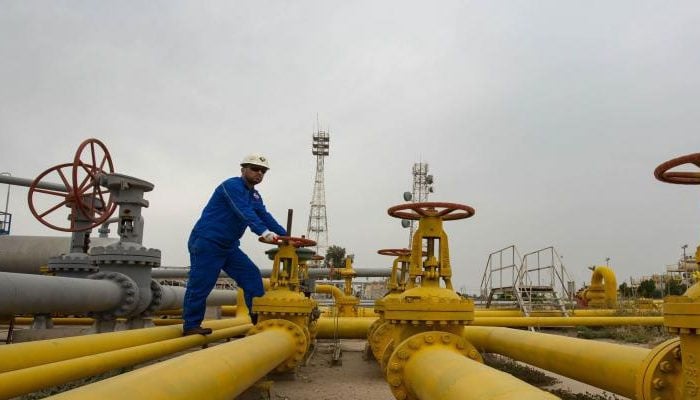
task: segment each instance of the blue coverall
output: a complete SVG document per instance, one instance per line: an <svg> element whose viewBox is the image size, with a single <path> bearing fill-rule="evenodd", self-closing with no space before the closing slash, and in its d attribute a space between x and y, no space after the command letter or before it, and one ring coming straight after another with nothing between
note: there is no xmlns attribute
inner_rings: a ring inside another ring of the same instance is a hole
<svg viewBox="0 0 700 400"><path fill-rule="evenodd" d="M240 239L248 227L258 236L268 230L285 237L288 233L267 211L260 195L254 188L249 188L241 177L234 177L226 180L216 188L190 235L188 243L191 264L183 308L184 330L200 326L204 316L207 298L214 286L222 269L244 290L245 302L252 313L252 299L263 295L264 291L260 271L247 255L240 250Z"/></svg>

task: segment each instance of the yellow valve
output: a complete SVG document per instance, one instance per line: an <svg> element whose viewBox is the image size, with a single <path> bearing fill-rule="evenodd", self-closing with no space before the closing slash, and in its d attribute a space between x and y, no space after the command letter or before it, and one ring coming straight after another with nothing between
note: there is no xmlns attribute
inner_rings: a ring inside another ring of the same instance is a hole
<svg viewBox="0 0 700 400"><path fill-rule="evenodd" d="M261 238L260 241L271 244L277 244L278 248L273 257L273 266L270 278L270 287L262 297L253 298L253 312L258 314L258 323L273 319L284 319L295 323L305 331L307 340L310 338L309 328L310 316L315 303L300 292L299 267L299 259L295 250L299 247L316 245L314 241L309 239L284 236L273 242L268 242Z"/></svg>
<svg viewBox="0 0 700 400"><path fill-rule="evenodd" d="M660 373L651 380L651 384L647 384L639 390L646 394L651 390L656 398L685 399L697 398L700 393L700 377L698 363L700 356L700 338L697 333L700 328L700 300L698 287L697 283L687 290L684 296L669 296L664 299L664 324L671 333L677 333L680 338L680 345L674 348L669 352L673 357L665 356L666 368L660 367L663 362L659 363ZM669 183L691 185L700 185L700 171L671 171L676 167L686 164L692 164L700 168L700 153L694 153L667 161L659 165L654 171L654 175L658 180ZM670 370L674 359L681 361L681 368L680 377L674 380L663 377L664 369ZM696 261L700 261L700 246L696 255Z"/></svg>
<svg viewBox="0 0 700 400"><path fill-rule="evenodd" d="M472 300L463 298L454 292L451 281L452 273L450 265L448 239L442 227L443 221L467 218L475 214L474 209L469 206L451 203L429 203L410 203L391 207L388 211L391 216L403 219L419 220L418 227L413 237L408 268L408 278L405 291L395 296L385 298L380 306L385 322L376 326L368 339L374 355L379 360L383 370L388 367L392 353L396 347L410 337L428 331L437 331L447 334L459 335L464 326L474 320L474 305Z"/></svg>

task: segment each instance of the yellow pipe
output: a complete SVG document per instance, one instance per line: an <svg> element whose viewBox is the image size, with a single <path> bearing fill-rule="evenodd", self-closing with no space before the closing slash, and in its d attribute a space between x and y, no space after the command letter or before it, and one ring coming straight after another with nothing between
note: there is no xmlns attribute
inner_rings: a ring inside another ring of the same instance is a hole
<svg viewBox="0 0 700 400"><path fill-rule="evenodd" d="M519 309L507 309L501 310L495 309L475 309L475 317L525 317L524 313ZM586 316L613 316L617 315L621 312L616 309L579 309L570 311L570 315L575 317ZM529 316L542 317L551 316L553 313L537 312L531 312ZM650 310L637 310L639 314L648 314Z"/></svg>
<svg viewBox="0 0 700 400"><path fill-rule="evenodd" d="M322 317L318 320L317 329L318 327L317 338L335 338L334 332L337 325L337 337L348 339L352 338L359 339L366 339L368 330L372 323L377 320L377 317L340 317L336 318L332 317Z"/></svg>
<svg viewBox="0 0 700 400"><path fill-rule="evenodd" d="M18 343L6 346L0 346L0 373L58 361L124 348L175 338L182 336L182 326L177 326L167 326L106 333L53 339L22 343ZM215 329L219 329L243 325L251 322L248 317L231 319L206 321L203 326Z"/></svg>
<svg viewBox="0 0 700 400"><path fill-rule="evenodd" d="M664 321L662 316L634 316L630 317L477 317L470 325L477 326L523 327L535 326L540 327L579 326L618 326L629 325L652 326L662 326Z"/></svg>
<svg viewBox="0 0 700 400"><path fill-rule="evenodd" d="M336 302L336 303L345 296L344 292L337 287L333 285L321 284L317 284L319 285L315 285L315 292L323 294L331 294Z"/></svg>
<svg viewBox="0 0 700 400"><path fill-rule="evenodd" d="M219 329L208 335L191 335L97 354L6 372L0 374L0 399L6 399L68 382L74 380L103 373L113 369L132 365L172 354L189 348L224 339L245 334L251 328L253 324L246 324L234 327Z"/></svg>
<svg viewBox="0 0 700 400"><path fill-rule="evenodd" d="M629 398L635 398L635 375L651 350L635 347L519 330L494 327L470 327L464 329L463 336L479 350L499 354L548 370Z"/></svg>
<svg viewBox="0 0 700 400"><path fill-rule="evenodd" d="M93 324L94 320L93 318L79 317L72 318L62 317L55 317L50 319L54 325L84 326L89 326ZM170 318L164 319L160 318L151 320L155 326L182 324L183 323L183 319ZM15 325L31 325L34 319L31 317L15 317Z"/></svg>
<svg viewBox="0 0 700 400"><path fill-rule="evenodd" d="M163 400L193 399L228 400L236 397L284 361L295 354L297 341L291 331L281 327L267 329L257 334L171 359L102 381L87 385L49 398L57 400L63 399L110 400L136 399Z"/></svg>
<svg viewBox="0 0 700 400"><path fill-rule="evenodd" d="M593 272L590 285L587 296L590 306L604 308L602 307L613 308L617 306L617 288L616 277L613 270L611 268L604 266L596 266ZM603 290L603 298L599 299L595 296L598 290Z"/></svg>
<svg viewBox="0 0 700 400"><path fill-rule="evenodd" d="M405 386L419 399L442 400L460 400L479 399L504 400L508 399L529 400L536 400L559 399L557 397L521 381L509 374L496 370L478 362L470 359L455 351L439 348L423 347L411 356L404 368Z"/></svg>

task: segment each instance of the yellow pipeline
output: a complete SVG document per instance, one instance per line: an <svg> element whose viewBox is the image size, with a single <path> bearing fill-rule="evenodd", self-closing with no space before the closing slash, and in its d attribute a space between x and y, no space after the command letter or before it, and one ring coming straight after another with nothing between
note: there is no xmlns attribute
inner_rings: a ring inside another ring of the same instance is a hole
<svg viewBox="0 0 700 400"><path fill-rule="evenodd" d="M113 369L137 364L146 361L169 355L189 348L224 339L245 334L251 328L253 324L245 324L236 327L226 328L216 330L210 335L195 335L187 336L91 355L71 359L2 373L0 373L0 399L7 399L88 376L96 375Z"/></svg>
<svg viewBox="0 0 700 400"><path fill-rule="evenodd" d="M344 292L337 287L333 285L321 284L317 284L319 285L315 285L315 292L323 294L331 294L336 302L337 302L345 296Z"/></svg>
<svg viewBox="0 0 700 400"><path fill-rule="evenodd" d="M592 308L615 308L617 305L617 287L616 278L613 270L605 266L596 266L593 271L590 287L587 290L585 295L589 305Z"/></svg>
<svg viewBox="0 0 700 400"><path fill-rule="evenodd" d="M175 338L182 336L182 326L164 326L159 327L62 338L14 344L0 347L0 372L4 372L94 354ZM251 322L247 316L241 318L206 321L203 326L215 329L219 329L239 326Z"/></svg>
<svg viewBox="0 0 700 400"><path fill-rule="evenodd" d="M635 398L635 375L652 350L635 347L519 330L493 327L469 327L464 328L464 337L479 350L503 355L577 380L629 398Z"/></svg>
<svg viewBox="0 0 700 400"><path fill-rule="evenodd" d="M487 309L477 309L475 311L475 317L525 317L524 313L519 309L505 309L501 310ZM570 314L575 317L586 316L614 316L619 314L619 310L613 309L579 309L570 311ZM539 312L531 312L529 316L542 317L551 316L551 313ZM650 310L637 310L637 314L648 314Z"/></svg>
<svg viewBox="0 0 700 400"><path fill-rule="evenodd" d="M263 331L257 334L171 359L102 381L50 397L52 399L120 400L125 399L171 400L192 399L229 400L237 396L287 359L294 356L298 340L285 325Z"/></svg>
<svg viewBox="0 0 700 400"><path fill-rule="evenodd" d="M378 319L375 317L340 317L336 318L332 317L323 317L318 320L318 329L317 338L335 338L334 332L337 325L337 337L348 339L366 339L368 330L371 324Z"/></svg>
<svg viewBox="0 0 700 400"><path fill-rule="evenodd" d="M543 327L574 326L617 326L630 325L653 326L662 326L665 319L661 316L625 316L623 317L477 317L470 325L477 326L519 327L530 327L528 326Z"/></svg>
<svg viewBox="0 0 700 400"><path fill-rule="evenodd" d="M559 398L521 381L509 374L496 370L453 351L442 348L433 348L427 347L419 350L411 356L404 368L405 385L419 399L442 400L499 399L538 400L557 399Z"/></svg>
<svg viewBox="0 0 700 400"><path fill-rule="evenodd" d="M95 320L93 318L77 317L74 318L62 317L51 318L52 325L84 326L89 326L93 324ZM165 319L152 319L153 324L157 326L183 324L183 319L169 318ZM35 319L31 317L15 317L15 325L31 325Z"/></svg>

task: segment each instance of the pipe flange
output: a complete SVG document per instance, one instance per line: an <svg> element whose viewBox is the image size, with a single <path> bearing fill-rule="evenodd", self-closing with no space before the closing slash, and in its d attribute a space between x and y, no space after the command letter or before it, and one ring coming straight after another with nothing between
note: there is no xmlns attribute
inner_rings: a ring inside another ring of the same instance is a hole
<svg viewBox="0 0 700 400"><path fill-rule="evenodd" d="M269 329L279 329L286 330L295 339L295 350L293 355L281 363L275 370L277 372L286 372L294 370L303 360L309 346L308 333L308 328L306 331L300 326L290 321L282 319L271 319L260 322L248 331L247 336L257 334Z"/></svg>
<svg viewBox="0 0 700 400"><path fill-rule="evenodd" d="M380 318L379 318L373 322L368 329L367 334L368 341L370 340L375 329L384 322L384 319Z"/></svg>
<svg viewBox="0 0 700 400"><path fill-rule="evenodd" d="M88 276L87 279L102 280L108 280L113 282L119 286L122 292L122 298L120 304L114 309L106 311L96 312L90 312L89 315L96 318L109 320L121 317L129 316L137 307L140 294L138 286L135 281L126 275L116 272L98 272Z"/></svg>
<svg viewBox="0 0 700 400"><path fill-rule="evenodd" d="M413 400L417 398L406 385L405 379L403 375L405 365L410 359L412 355L424 348L436 348L440 347L454 351L478 362L484 363L480 354L473 345L463 338L451 333L439 331L429 331L414 335L403 341L396 347L388 361L386 375L386 379L395 398L399 400Z"/></svg>
<svg viewBox="0 0 700 400"><path fill-rule="evenodd" d="M161 309L162 304L163 292L161 285L155 280L151 280L150 284L151 294L151 301L147 308L141 313L141 316L151 316L155 312Z"/></svg>
<svg viewBox="0 0 700 400"><path fill-rule="evenodd" d="M381 321L381 324L376 327L369 338L370 347L374 356L376 360L380 361L382 359L382 355L386 350L387 344L391 341L392 337L393 325L387 321Z"/></svg>
<svg viewBox="0 0 700 400"><path fill-rule="evenodd" d="M700 391L692 376L688 376L685 383L683 377L682 356L680 342L680 338L672 338L655 347L647 356L635 376L635 398L641 400L672 399L682 399L684 392L691 394L695 397ZM691 367L694 362L690 359Z"/></svg>

